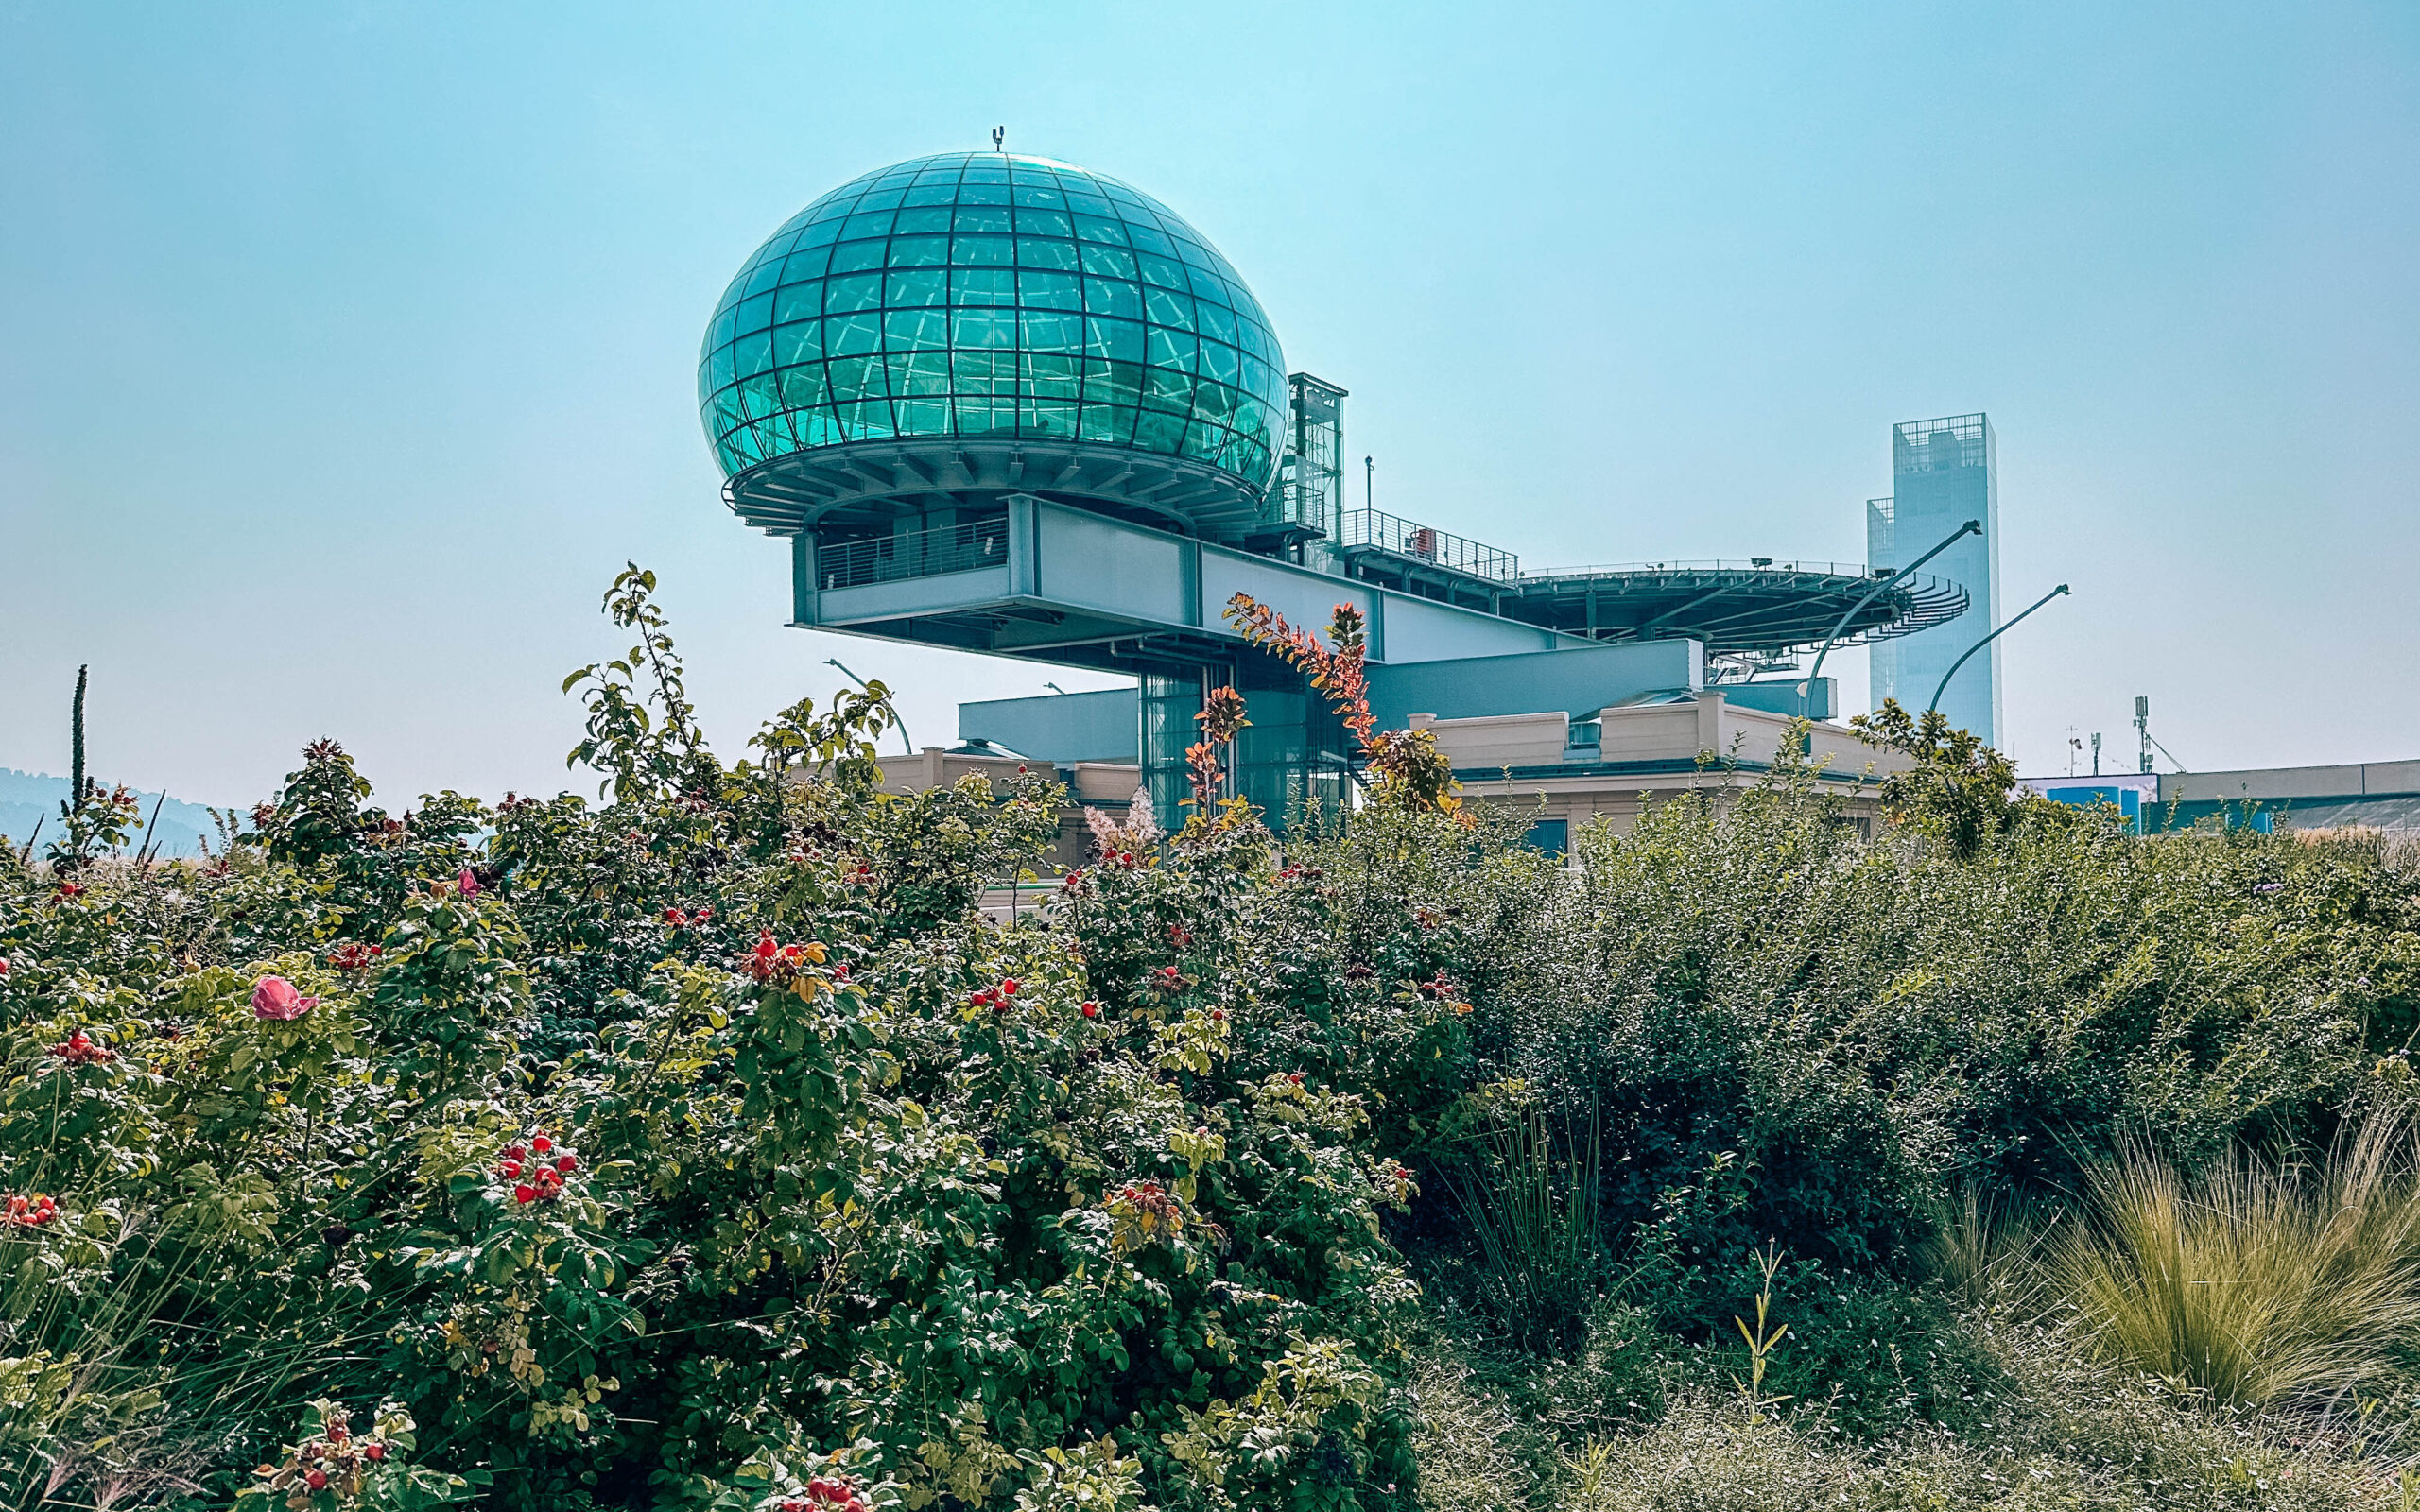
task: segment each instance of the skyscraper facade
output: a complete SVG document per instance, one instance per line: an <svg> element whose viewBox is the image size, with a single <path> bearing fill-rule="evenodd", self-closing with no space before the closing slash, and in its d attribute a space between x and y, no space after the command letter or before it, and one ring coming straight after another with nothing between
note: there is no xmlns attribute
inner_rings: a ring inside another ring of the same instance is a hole
<svg viewBox="0 0 2420 1512"><path fill-rule="evenodd" d="M1960 584L1970 593L1969 608L1954 619L1875 647L1870 666L1874 706L1890 697L1918 713L1928 706L1951 665L1999 622L1996 438L1985 414L1976 414L1900 423L1893 428L1894 494L1867 502L1868 558L1875 567L1896 567L1930 548L1970 519L1982 523L1981 536L1967 536L1929 561L1925 570ZM1937 706L1952 726L1972 731L1996 747L2000 730L2000 647L1996 642L1967 661L1941 693Z"/></svg>

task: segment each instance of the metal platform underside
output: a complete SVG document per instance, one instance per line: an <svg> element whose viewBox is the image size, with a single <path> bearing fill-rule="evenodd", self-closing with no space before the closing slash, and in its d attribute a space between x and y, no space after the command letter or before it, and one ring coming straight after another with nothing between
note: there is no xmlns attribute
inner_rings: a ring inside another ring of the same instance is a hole
<svg viewBox="0 0 2420 1512"><path fill-rule="evenodd" d="M1703 641L1710 655L1781 651L1820 644L1877 580L1864 569L1839 564L1672 563L1578 569L1526 575L1498 598L1496 611L1510 618L1599 641L1623 642L1685 636ZM1970 596L1962 586L1925 575L1913 575L1877 594L1858 610L1841 630L1839 644L1847 645L1910 634L1952 620L1966 609Z"/></svg>
<svg viewBox="0 0 2420 1512"><path fill-rule="evenodd" d="M934 438L856 442L809 450L771 460L732 477L724 488L725 502L747 523L776 535L792 535L825 523L880 521L941 506L991 506L1011 492L1064 503L1154 528L1221 541L1238 541L1265 525L1263 498L1229 472L1199 461L1107 444L1035 439Z"/></svg>

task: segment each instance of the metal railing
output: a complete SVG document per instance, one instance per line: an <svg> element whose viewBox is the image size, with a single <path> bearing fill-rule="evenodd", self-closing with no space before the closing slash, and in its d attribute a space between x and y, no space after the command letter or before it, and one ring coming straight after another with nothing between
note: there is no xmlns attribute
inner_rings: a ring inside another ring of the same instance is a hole
<svg viewBox="0 0 2420 1512"><path fill-rule="evenodd" d="M1518 558L1514 554L1371 508L1345 511L1340 545L1346 549L1373 549L1474 576L1509 583L1519 579Z"/></svg>
<svg viewBox="0 0 2420 1512"><path fill-rule="evenodd" d="M816 553L817 576L822 590L839 589L1005 565L1007 558L1008 525L1005 515L904 534L819 544Z"/></svg>
<svg viewBox="0 0 2420 1512"><path fill-rule="evenodd" d="M1524 580L1537 582L1565 579L1667 573L1672 574L1754 572L1768 573L1779 577L1806 574L1855 577L1889 577L1893 570L1888 567L1871 568L1865 564L1757 558L1745 559L1695 559L1547 568L1523 575Z"/></svg>

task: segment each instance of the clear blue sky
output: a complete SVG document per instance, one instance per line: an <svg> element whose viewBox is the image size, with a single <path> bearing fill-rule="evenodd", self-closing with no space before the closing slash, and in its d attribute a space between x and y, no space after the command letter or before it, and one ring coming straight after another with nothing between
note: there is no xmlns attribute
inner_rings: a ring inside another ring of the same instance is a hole
<svg viewBox="0 0 2420 1512"><path fill-rule="evenodd" d="M0 7L0 767L62 770L73 669L91 662L95 767L199 801L260 797L313 736L337 734L386 791L556 789L579 722L560 676L616 645L594 603L625 558L658 568L700 703L728 756L766 712L835 684L827 655L900 685L920 741L950 736L956 700L1086 684L1061 673L785 629L786 551L726 516L694 408L694 355L717 291L765 233L825 187L890 160L1008 141L1128 179L1168 201L1219 244L1272 315L1290 362L1350 387L1349 451L1376 454L1378 504L1551 563L1718 556L1862 557L1861 500L1888 490L1890 422L1984 408L2001 441L2004 596L2017 606L2062 579L2076 592L2010 637L2008 740L2031 769L2058 768L2068 725L2129 747L2131 696L2151 694L2161 738L2196 767L2420 756L2411 587L2420 532L2420 7L2363 6L975 6L34 5ZM1862 657L1836 663L1861 697Z"/></svg>

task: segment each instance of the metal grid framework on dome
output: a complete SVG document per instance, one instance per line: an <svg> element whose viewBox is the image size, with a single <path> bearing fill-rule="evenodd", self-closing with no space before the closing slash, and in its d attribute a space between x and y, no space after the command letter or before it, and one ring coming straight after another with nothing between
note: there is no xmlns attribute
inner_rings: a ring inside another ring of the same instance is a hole
<svg viewBox="0 0 2420 1512"><path fill-rule="evenodd" d="M1709 654L1781 651L1821 643L1844 613L1891 569L1868 569L1858 564L1756 561L1699 561L1564 569L1523 575L1516 591L1499 601L1505 615L1608 642L1688 636L1703 641ZM1969 605L1967 589L1944 579L1917 573L1877 594L1843 627L1838 645L1847 645L1910 634L1952 620Z"/></svg>
<svg viewBox="0 0 2420 1512"><path fill-rule="evenodd" d="M908 443L944 439L984 458L1031 441L1054 458L1048 472L1083 483L1060 456L1109 448L1169 459L1171 476L1222 475L1226 492L1255 501L1271 481L1286 432L1288 391L1280 347L1263 312L1228 262L1175 213L1124 183L1063 163L1001 153L953 153L917 160L865 175L814 201L766 242L725 291L704 342L700 369L700 410L735 507L762 525L793 529L837 496L877 494L892 484L871 479L858 490L810 483L757 515L750 507L752 482L784 460L838 448L909 460L905 487L919 488L914 461L936 449Z"/></svg>

